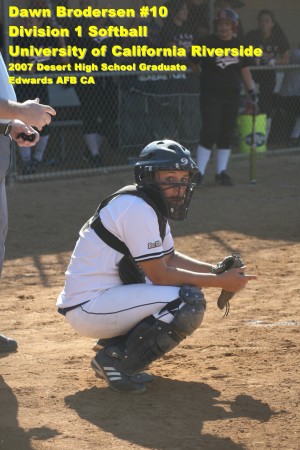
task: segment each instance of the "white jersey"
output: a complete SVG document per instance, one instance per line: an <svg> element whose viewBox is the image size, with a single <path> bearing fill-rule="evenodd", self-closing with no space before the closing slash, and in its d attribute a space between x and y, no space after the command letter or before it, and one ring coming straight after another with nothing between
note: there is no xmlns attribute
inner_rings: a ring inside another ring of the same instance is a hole
<svg viewBox="0 0 300 450"><path fill-rule="evenodd" d="M66 279L64 288L57 300L57 306L65 308L97 298L105 290L122 285L118 272L118 264L123 255L110 247L98 237L93 228L84 228L80 231L80 235L73 252L70 263L66 272ZM168 222L166 226L166 233L163 243L160 236L157 216L152 207L141 198L133 195L123 194L112 199L100 212L100 217L104 226L127 246L131 254L137 263L144 261L161 258L174 251L174 243Z"/></svg>

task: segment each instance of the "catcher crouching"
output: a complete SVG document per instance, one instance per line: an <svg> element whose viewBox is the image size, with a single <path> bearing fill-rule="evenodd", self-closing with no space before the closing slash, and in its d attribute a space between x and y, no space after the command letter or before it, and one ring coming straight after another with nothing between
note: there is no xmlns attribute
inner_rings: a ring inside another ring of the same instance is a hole
<svg viewBox="0 0 300 450"><path fill-rule="evenodd" d="M194 259L175 251L169 220L185 220L199 172L187 149L178 143L170 140L150 142L142 151L134 168L135 184L123 188L102 201L94 215L82 227L66 273L65 287L57 299L58 311L65 316L67 321L78 333L98 340L97 353L91 364L97 375L106 380L112 390L129 393L143 393L146 389L146 384L153 380L153 376L144 371L149 365L177 346L200 326L203 320L206 304L201 288L220 288L226 297L225 301L218 302L222 309L230 298L257 276L245 274L245 268L242 263L232 264L232 260L214 265Z"/></svg>

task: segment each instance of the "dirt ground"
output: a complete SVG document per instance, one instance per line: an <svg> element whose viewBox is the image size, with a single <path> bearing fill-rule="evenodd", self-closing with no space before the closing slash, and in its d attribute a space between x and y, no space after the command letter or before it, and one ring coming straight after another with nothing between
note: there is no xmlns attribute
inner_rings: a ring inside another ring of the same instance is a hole
<svg viewBox="0 0 300 450"><path fill-rule="evenodd" d="M216 262L234 250L240 250L250 273L255 273L260 277L233 298L229 317L225 318L215 305L219 290L205 290L208 306L203 325L190 337L163 359L153 364L151 369L156 378L142 396L121 395L111 391L104 382L96 378L90 366L94 341L76 334L56 311L55 302L64 282L64 273L79 230L103 197L131 181L131 173L23 184L8 187L10 221L6 259L1 287L1 332L18 340L19 352L1 357L0 385L0 449L19 450L40 449L71 450L75 449L132 450L249 450L295 450L300 448L299 372L300 316L300 153L263 157L258 160L257 185L248 184L248 160L232 160L229 170L236 182L235 188L217 187L213 181L213 163L209 166L205 186L195 192L188 220L183 223L172 223L177 250L210 262Z"/></svg>

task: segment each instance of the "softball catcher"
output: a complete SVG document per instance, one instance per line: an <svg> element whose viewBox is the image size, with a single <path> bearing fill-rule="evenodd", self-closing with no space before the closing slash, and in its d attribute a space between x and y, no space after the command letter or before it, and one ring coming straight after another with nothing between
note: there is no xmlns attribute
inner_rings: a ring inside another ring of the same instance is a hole
<svg viewBox="0 0 300 450"><path fill-rule="evenodd" d="M94 215L82 228L67 270L65 285L57 301L59 312L65 315L67 321L76 331L86 336L98 339L102 347L92 361L92 366L98 376L105 379L113 390L120 392L140 393L145 391L146 384L154 378L143 370L150 364L174 348L201 325L207 305L201 288L217 287L233 294L246 286L248 281L257 278L252 275L246 275L244 266L221 271L211 264L193 259L176 251L168 219L181 220L186 218L190 202L199 172L187 149L178 143L170 140L151 142L142 151L134 168L136 184L122 189L103 201Z"/></svg>

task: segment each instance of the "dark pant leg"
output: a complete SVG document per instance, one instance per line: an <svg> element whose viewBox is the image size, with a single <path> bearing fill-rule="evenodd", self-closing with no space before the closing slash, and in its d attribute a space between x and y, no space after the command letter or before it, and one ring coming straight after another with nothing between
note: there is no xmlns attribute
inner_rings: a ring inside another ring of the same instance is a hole
<svg viewBox="0 0 300 450"><path fill-rule="evenodd" d="M256 75L256 79L259 84L259 108L260 112L266 114L269 118L271 115L273 101L274 91L276 83L276 78L275 73L262 71Z"/></svg>
<svg viewBox="0 0 300 450"><path fill-rule="evenodd" d="M84 134L88 134L97 133L99 129L98 121L97 121L99 114L99 105L102 100L102 95L101 86L95 85L87 85L89 86L81 85L76 85L75 89L80 102L81 108L81 115L83 123L83 128Z"/></svg>
<svg viewBox="0 0 300 450"><path fill-rule="evenodd" d="M223 111L223 99L219 96L214 94L208 93L201 93L200 98L200 105L202 120L202 126L200 136L200 145L210 150L216 142L218 137L222 119Z"/></svg>
<svg viewBox="0 0 300 450"><path fill-rule="evenodd" d="M118 110L118 87L112 78L102 78L102 101L99 107L99 112L101 119L100 134L106 137L110 143L111 147L117 147L117 138L118 132L117 128Z"/></svg>
<svg viewBox="0 0 300 450"><path fill-rule="evenodd" d="M231 145L236 125L236 122L238 114L240 98L240 94L240 93L227 95L227 99L224 99L222 111L222 118L218 136L217 141L217 147L221 149L229 149Z"/></svg>

